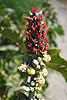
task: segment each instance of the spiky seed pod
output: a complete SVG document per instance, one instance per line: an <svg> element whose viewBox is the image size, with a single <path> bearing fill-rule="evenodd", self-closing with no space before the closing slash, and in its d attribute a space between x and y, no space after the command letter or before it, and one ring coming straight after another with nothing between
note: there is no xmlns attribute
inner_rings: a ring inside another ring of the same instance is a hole
<svg viewBox="0 0 67 100"><path fill-rule="evenodd" d="M50 29L46 28L47 27L46 22L43 21L43 17L42 12L44 10L42 10L38 12L37 13L36 8L32 8L32 12L34 13L31 13L31 11L29 11L30 15L29 17L27 16L24 17L27 19L27 23L25 29L26 27L26 38L25 45L26 43L27 52L31 54L37 54L38 55L44 51L46 51L49 47L48 42L49 38L48 40L46 36L47 35L47 31Z"/></svg>

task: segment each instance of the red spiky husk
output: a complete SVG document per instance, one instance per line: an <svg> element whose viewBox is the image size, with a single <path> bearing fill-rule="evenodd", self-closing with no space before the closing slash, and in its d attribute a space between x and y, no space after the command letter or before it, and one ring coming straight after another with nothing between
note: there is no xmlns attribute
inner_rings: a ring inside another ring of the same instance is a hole
<svg viewBox="0 0 67 100"><path fill-rule="evenodd" d="M47 27L46 22L43 21L43 16L42 11L44 10L42 10L38 12L37 13L36 8L32 8L32 12L34 13L31 13L31 11L29 11L30 15L29 17L27 16L24 17L27 19L27 23L25 29L26 27L26 39L25 43L27 50L28 53L33 54L39 54L48 49L49 47L48 42L49 38L48 40L46 36L47 35L47 31L50 29L46 28Z"/></svg>

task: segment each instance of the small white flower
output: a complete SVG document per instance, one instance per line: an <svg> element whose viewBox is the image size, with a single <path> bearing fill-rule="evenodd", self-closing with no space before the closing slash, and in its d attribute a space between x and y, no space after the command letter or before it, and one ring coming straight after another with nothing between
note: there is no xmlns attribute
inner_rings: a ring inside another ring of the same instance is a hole
<svg viewBox="0 0 67 100"><path fill-rule="evenodd" d="M35 68L40 69L40 65L36 65L38 66Z"/></svg>
<svg viewBox="0 0 67 100"><path fill-rule="evenodd" d="M48 74L48 72L46 68L44 68L41 70L44 77L46 77Z"/></svg>
<svg viewBox="0 0 67 100"><path fill-rule="evenodd" d="M22 88L27 91L31 90L28 88L30 87L23 86Z"/></svg>
<svg viewBox="0 0 67 100"><path fill-rule="evenodd" d="M50 55L47 55L47 61L48 63L51 59Z"/></svg>
<svg viewBox="0 0 67 100"><path fill-rule="evenodd" d="M35 91L36 89L36 91L40 91L42 88L42 86L40 84L36 83Z"/></svg>
<svg viewBox="0 0 67 100"><path fill-rule="evenodd" d="M35 84L34 80L33 82L32 80L31 85L34 86Z"/></svg>
<svg viewBox="0 0 67 100"><path fill-rule="evenodd" d="M37 98L41 98L41 94L39 92L37 95Z"/></svg>
<svg viewBox="0 0 67 100"><path fill-rule="evenodd" d="M46 66L43 62L42 60L40 63L40 65L45 66Z"/></svg>
<svg viewBox="0 0 67 100"><path fill-rule="evenodd" d="M50 55L44 54L46 55L42 55L44 56L43 59L44 61L49 62L51 59Z"/></svg>
<svg viewBox="0 0 67 100"><path fill-rule="evenodd" d="M30 87L30 89L33 93L34 90L34 87Z"/></svg>
<svg viewBox="0 0 67 100"><path fill-rule="evenodd" d="M22 65L18 67L19 70L23 72L25 72L27 68L26 62L25 64L20 64Z"/></svg>
<svg viewBox="0 0 67 100"><path fill-rule="evenodd" d="M40 57L38 57L38 61L41 62L42 60L42 58Z"/></svg>
<svg viewBox="0 0 67 100"><path fill-rule="evenodd" d="M32 75L36 74L35 73L35 69L34 69L30 67L30 68L27 69L27 72Z"/></svg>
<svg viewBox="0 0 67 100"><path fill-rule="evenodd" d="M37 82L41 85L43 85L45 82L45 80L43 76L42 75L41 73L35 80L37 81L35 82Z"/></svg>
<svg viewBox="0 0 67 100"><path fill-rule="evenodd" d="M30 99L33 100L33 98Z"/></svg>
<svg viewBox="0 0 67 100"><path fill-rule="evenodd" d="M33 62L34 65L38 65L39 64L38 60L34 59Z"/></svg>
<svg viewBox="0 0 67 100"><path fill-rule="evenodd" d="M45 52L42 52L43 56L43 61L49 62L51 59L50 55L47 55L47 51L43 51Z"/></svg>

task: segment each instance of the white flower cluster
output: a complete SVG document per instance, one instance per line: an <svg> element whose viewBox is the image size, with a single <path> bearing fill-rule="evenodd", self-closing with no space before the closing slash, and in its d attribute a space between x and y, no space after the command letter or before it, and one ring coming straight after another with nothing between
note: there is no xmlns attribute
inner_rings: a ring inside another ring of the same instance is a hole
<svg viewBox="0 0 67 100"><path fill-rule="evenodd" d="M32 75L36 74L35 73L35 69L34 69L31 67L27 69L27 72Z"/></svg>
<svg viewBox="0 0 67 100"><path fill-rule="evenodd" d="M46 68L45 62L49 62L51 59L50 55L47 54L47 51L43 52L42 51L43 57L38 57L38 58L33 60L33 65L34 65L37 70L38 68L39 74L38 76L34 78L34 81L36 81L36 84L35 89L37 93L38 93L36 96L38 97L36 98L40 98L38 99L41 100L43 99L40 99L41 97L41 93L40 95L38 92L42 89L42 87L45 83L45 78L48 74L48 72Z"/></svg>
<svg viewBox="0 0 67 100"><path fill-rule="evenodd" d="M42 85L41 85L37 83L36 84L35 88L36 92L40 92L38 91L42 90Z"/></svg>
<svg viewBox="0 0 67 100"><path fill-rule="evenodd" d="M45 83L45 78L48 74L48 72L46 68L45 62L49 62L51 59L50 55L47 54L47 51L44 52L42 52L43 57L42 55L42 57L37 57L37 59L33 59L32 63L34 67L33 69L31 65L31 68L28 64L27 66L25 62L25 64L20 64L22 65L18 67L19 70L23 72L27 72L31 75L35 75L34 81L33 79L31 82L31 87L27 87L27 89L25 85L23 88L24 90L28 91L32 91L33 93L34 89L36 93L34 96L35 99L35 96L40 100L45 100L41 98L41 94L39 92L42 88L42 87ZM35 69L34 70L34 68L35 68ZM33 100L33 99L32 98L32 100Z"/></svg>
<svg viewBox="0 0 67 100"><path fill-rule="evenodd" d="M34 59L33 61L33 65L36 66L39 64L38 60Z"/></svg>
<svg viewBox="0 0 67 100"><path fill-rule="evenodd" d="M47 55L47 51L43 52L42 51L43 57L43 61L49 62L51 59L50 55Z"/></svg>
<svg viewBox="0 0 67 100"><path fill-rule="evenodd" d="M44 76L42 77L46 77L48 74L48 72L46 68L43 68L40 73Z"/></svg>
<svg viewBox="0 0 67 100"><path fill-rule="evenodd" d="M23 72L26 72L26 70L28 66L25 64L27 63L23 64L20 64L22 65L18 67L19 70Z"/></svg>
<svg viewBox="0 0 67 100"><path fill-rule="evenodd" d="M35 96L39 99L38 100L44 100L46 99L42 99L42 94L35 92L34 96ZM36 100L38 99L34 99L35 100ZM35 97L33 97L33 98L34 98ZM32 99L32 100L33 100L33 99Z"/></svg>
<svg viewBox="0 0 67 100"><path fill-rule="evenodd" d="M34 78L34 80L37 80L35 81L41 85L45 84L45 80L43 76L42 75L41 73L37 78Z"/></svg>
<svg viewBox="0 0 67 100"><path fill-rule="evenodd" d="M40 69L42 67L46 67L45 63L43 62L49 62L51 59L50 55L47 54L47 51L43 52L42 51L43 57L42 59L42 57L38 57L36 61L36 59L33 60L33 65L36 66L37 69Z"/></svg>
<svg viewBox="0 0 67 100"><path fill-rule="evenodd" d="M23 64L20 64L22 65L18 67L19 70L23 72L26 72L27 69L27 71L30 75L34 75L35 73L35 69L34 69L31 67L27 68L29 67L25 64L27 63Z"/></svg>

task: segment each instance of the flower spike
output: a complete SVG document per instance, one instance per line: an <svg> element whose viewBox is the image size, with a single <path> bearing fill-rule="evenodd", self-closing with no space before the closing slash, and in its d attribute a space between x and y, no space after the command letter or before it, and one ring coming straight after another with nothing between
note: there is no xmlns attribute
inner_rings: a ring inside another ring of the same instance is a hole
<svg viewBox="0 0 67 100"><path fill-rule="evenodd" d="M31 11L29 11L30 15L30 17L26 16L25 17L27 20L28 21L25 28L26 28L27 31L26 32L27 36L26 34L26 38L27 44L26 45L28 53L33 54L31 55L35 54L39 54L44 51L46 51L47 48L48 50L48 42L49 38L48 40L46 36L47 36L47 32L49 29L45 27L47 27L46 22L45 23L42 17L43 17L42 11L43 13L43 8L41 11L37 12L36 9L37 8L32 8L32 12L34 13L31 13ZM41 42L43 46L39 46L41 45Z"/></svg>
<svg viewBox="0 0 67 100"><path fill-rule="evenodd" d="M21 94L23 93L24 96L23 96L25 100L42 100L41 95L39 92L42 88L42 87L45 83L45 79L48 74L48 72L46 68L48 66L44 65L47 64L44 62L48 62L47 63L51 60L51 58L49 54L47 54L47 50L49 47L48 43L49 39L48 37L47 39L47 33L49 29L47 27L46 22L44 22L43 17L43 13L42 15L43 9L41 11L37 12L36 9L37 8L32 8L32 12L34 13L31 13L31 11L29 11L30 15L30 17L26 16L25 17L27 21L26 28L25 26L26 30L26 39L25 43L27 50L28 55L26 55L22 58L24 58L24 63L19 66L18 69L23 72L26 72L27 76L28 74L27 82L25 83L22 82L21 86L22 90ZM21 99L23 100L23 98ZM19 98L18 100L20 100Z"/></svg>

